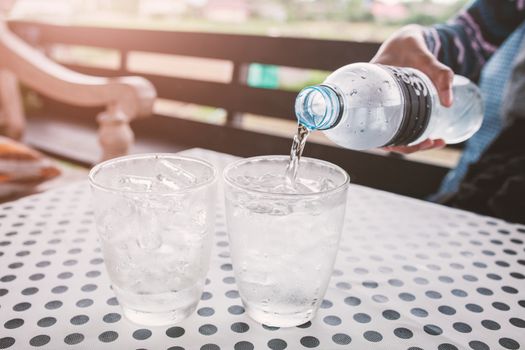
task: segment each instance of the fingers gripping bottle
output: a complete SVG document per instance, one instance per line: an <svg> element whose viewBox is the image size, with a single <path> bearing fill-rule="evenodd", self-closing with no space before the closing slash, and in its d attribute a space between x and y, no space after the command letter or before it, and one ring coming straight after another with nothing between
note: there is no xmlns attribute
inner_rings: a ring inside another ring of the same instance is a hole
<svg viewBox="0 0 525 350"><path fill-rule="evenodd" d="M333 141L343 147L356 150L361 150L387 146L416 144L428 138L435 139L443 139L449 144L462 142L470 137L480 128L483 117L483 102L479 88L465 77L455 75L453 82L453 103L450 108L444 107L440 103L437 91L427 76L418 70L410 68L402 68L366 63L356 63L342 67L329 75L321 85L307 87L300 92L296 99L295 110L298 121L310 130L321 130Z"/></svg>

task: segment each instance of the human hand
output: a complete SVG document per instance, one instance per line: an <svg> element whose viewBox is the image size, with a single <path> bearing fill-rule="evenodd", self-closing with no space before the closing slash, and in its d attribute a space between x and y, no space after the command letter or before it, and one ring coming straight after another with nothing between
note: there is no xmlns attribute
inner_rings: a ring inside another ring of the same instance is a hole
<svg viewBox="0 0 525 350"><path fill-rule="evenodd" d="M397 66L402 67L411 67L419 70L428 76L436 88L442 105L446 107L450 107L453 101L452 90L452 82L454 75L451 69L437 60L429 50L425 43L423 33L423 28L417 25L410 25L402 28L385 41L371 61L373 63ZM445 143L442 139L434 140L428 139L416 145L406 146L392 146L383 148L386 150L406 154L418 151L444 147Z"/></svg>
<svg viewBox="0 0 525 350"><path fill-rule="evenodd" d="M424 40L423 31L423 27L416 25L410 25L402 28L394 34L382 44L375 56L372 58L371 63L375 63L403 67L411 67L419 70L427 75L437 89L441 104L446 107L450 107L453 101L452 94L452 82L454 75L453 71L448 67L437 60L427 47Z"/></svg>

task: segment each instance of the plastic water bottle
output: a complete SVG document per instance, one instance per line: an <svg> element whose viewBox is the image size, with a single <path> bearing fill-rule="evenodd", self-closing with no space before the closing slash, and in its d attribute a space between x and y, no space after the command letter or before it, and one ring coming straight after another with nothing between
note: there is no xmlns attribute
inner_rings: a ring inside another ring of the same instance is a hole
<svg viewBox="0 0 525 350"><path fill-rule="evenodd" d="M480 128L483 117L483 102L479 88L465 77L455 75L453 82L453 103L450 108L444 107L440 103L437 91L427 76L418 70L410 68L402 68L366 63L355 63L343 67L330 74L322 84L305 88L297 96L295 110L298 121L310 130L322 130L332 141L346 148L357 150L396 145L407 145L416 144L426 139L442 139L449 144L462 142L470 137Z"/></svg>

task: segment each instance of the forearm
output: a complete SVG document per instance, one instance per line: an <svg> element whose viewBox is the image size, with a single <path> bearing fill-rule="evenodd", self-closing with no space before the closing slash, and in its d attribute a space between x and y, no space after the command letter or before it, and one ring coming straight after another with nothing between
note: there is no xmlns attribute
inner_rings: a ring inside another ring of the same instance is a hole
<svg viewBox="0 0 525 350"><path fill-rule="evenodd" d="M479 79L481 69L488 60L503 42L525 19L525 8L523 1L501 0L477 0L461 12L448 23L426 28L424 32L425 42L430 50L440 61L448 66L456 73L466 76L475 81Z"/></svg>

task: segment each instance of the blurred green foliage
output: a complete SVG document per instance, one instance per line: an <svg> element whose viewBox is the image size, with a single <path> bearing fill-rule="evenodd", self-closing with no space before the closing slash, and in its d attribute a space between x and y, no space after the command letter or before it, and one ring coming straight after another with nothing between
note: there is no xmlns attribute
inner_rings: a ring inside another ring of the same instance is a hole
<svg viewBox="0 0 525 350"><path fill-rule="evenodd" d="M408 7L410 14L407 18L396 22L391 22L391 24L399 24L403 25L408 24L418 24L426 26L432 25L438 23L443 23L447 21L458 13L470 0L458 0L457 2L452 4L445 8L441 12L433 14L422 12L420 8L421 4L417 5L413 4ZM429 3L429 0L424 0L422 4Z"/></svg>
<svg viewBox="0 0 525 350"><path fill-rule="evenodd" d="M362 22L382 22L379 20L375 19L370 9L373 1L360 0L272 0L282 5L285 8L288 15L288 22L311 20L326 20L339 21ZM470 1L468 0L458 0L455 2L447 5L435 3L431 0L420 0L422 1L399 2L408 9L408 16L402 19L393 21L386 21L387 23L400 25L412 23L424 25L430 25L445 22L460 10L464 6Z"/></svg>

